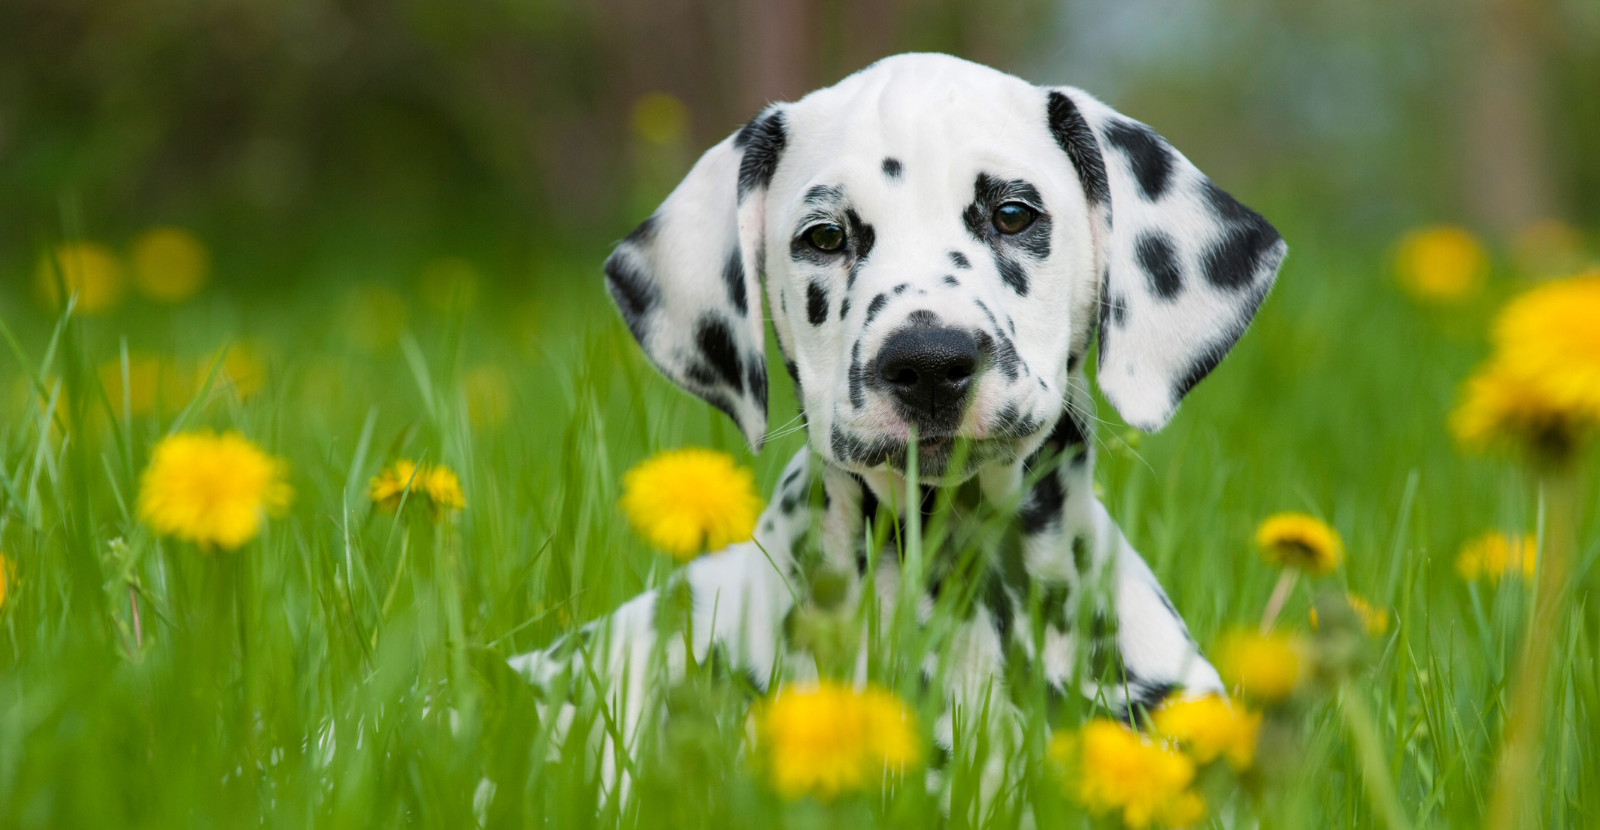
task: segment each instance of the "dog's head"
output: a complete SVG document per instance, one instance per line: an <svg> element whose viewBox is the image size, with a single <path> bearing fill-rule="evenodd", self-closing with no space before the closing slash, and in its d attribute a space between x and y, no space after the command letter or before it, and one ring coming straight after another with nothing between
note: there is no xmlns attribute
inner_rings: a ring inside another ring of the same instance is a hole
<svg viewBox="0 0 1600 830"><path fill-rule="evenodd" d="M757 450L765 440L767 394L763 294L817 452L848 469L905 465L908 436L915 426L922 473L951 480L965 477L983 463L1013 460L1033 452L1062 414L1070 374L1079 368L1097 323L1100 334L1098 383L1128 423L1149 431L1165 425L1184 395L1216 365L1246 327L1272 283L1287 248L1269 223L1221 190L1154 132L1074 88L1046 88L946 55L904 55L885 60L794 103L776 104L705 154L659 209L619 245L606 264L607 285L632 332L662 373L731 415ZM970 442L965 469L945 470L954 439Z"/></svg>

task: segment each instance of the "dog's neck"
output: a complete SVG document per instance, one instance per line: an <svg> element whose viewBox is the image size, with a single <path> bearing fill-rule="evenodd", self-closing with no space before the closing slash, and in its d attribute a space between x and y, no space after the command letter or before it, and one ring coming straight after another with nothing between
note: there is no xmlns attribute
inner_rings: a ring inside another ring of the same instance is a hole
<svg viewBox="0 0 1600 830"><path fill-rule="evenodd" d="M824 501L820 543L822 566L835 572L865 575L870 557L868 530L881 539L885 521L895 522L888 544L905 544L914 513L924 533L942 503L957 513L969 513L979 508L1005 513L1016 537L1028 572L1075 581L1083 563L1074 561L1073 550L1079 540L1066 538L1073 517L1081 514L1084 500L1092 498L1093 434L1089 422L1092 403L1081 375L1066 384L1070 391L1062 414L1038 449L1024 459L982 467L975 476L961 483L944 487L920 484L914 497L908 492L906 476L881 468L858 474L832 464L825 465L820 478Z"/></svg>

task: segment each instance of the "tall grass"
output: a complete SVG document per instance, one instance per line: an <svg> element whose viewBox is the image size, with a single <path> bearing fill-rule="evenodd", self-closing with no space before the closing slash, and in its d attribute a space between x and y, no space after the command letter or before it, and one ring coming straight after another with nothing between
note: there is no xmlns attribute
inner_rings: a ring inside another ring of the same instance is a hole
<svg viewBox="0 0 1600 830"><path fill-rule="evenodd" d="M753 466L766 493L803 436L791 433L752 459L732 426L652 373L604 304L589 264L546 275L536 299L506 289L469 309L429 312L414 298L406 334L373 350L352 342L353 310L336 286L247 301L218 292L176 309L129 307L105 319L41 313L15 295L5 303L4 421L0 421L0 551L13 563L0 622L0 827L715 826L925 826L971 819L976 770L948 769L950 809L916 781L884 797L783 804L765 788L746 751L747 685L695 671L667 696L670 718L634 757L635 798L609 800L585 739L607 714L589 705L565 733L540 718L535 693L503 663L665 581L671 566L629 534L615 507L621 473L655 450L692 443L728 450ZM1336 695L1307 698L1293 712L1285 763L1256 772L1212 811L1232 826L1375 827L1369 780L1391 781L1397 807L1415 827L1469 827L1481 822L1530 600L1523 581L1464 584L1451 564L1462 542L1490 528L1533 533L1540 519L1538 498L1508 464L1458 455L1442 428L1459 380L1485 351L1480 335L1494 298L1454 311L1420 311L1346 253L1299 248L1254 329L1162 434L1137 439L1101 405L1097 482L1107 506L1151 564L1203 647L1228 628L1258 620L1276 576L1248 548L1254 526L1266 513L1293 508L1324 516L1347 540L1349 562L1326 581L1394 615L1372 661L1343 692L1371 713L1368 743L1353 744ZM152 444L171 430L236 429L291 463L294 509L237 553L209 553L152 536L131 512ZM1555 695L1545 706L1536 800L1544 827L1600 826L1596 607L1597 501L1593 475L1581 482L1570 616L1556 621ZM215 381L172 408L136 416L99 367L127 367L130 352L159 352L208 367L226 344L257 350L268 372L254 395ZM376 512L365 497L366 482L385 461L404 456L446 464L461 476L468 507L437 524ZM1044 723L1070 727L1093 709L1083 700L1051 713L1044 694L1016 694L1036 732L1014 749L1008 781L1026 795L1040 827L1082 824L1041 761ZM938 684L918 684L914 658L874 653L873 674L908 697L926 729L942 708ZM510 408L501 421L476 417L466 374L484 364L508 370ZM939 625L894 641L894 649L948 648ZM1292 595L1281 624L1306 629L1311 590ZM772 423L784 424L796 411L787 384L775 381ZM1003 805L981 823L1016 827L1022 811Z"/></svg>

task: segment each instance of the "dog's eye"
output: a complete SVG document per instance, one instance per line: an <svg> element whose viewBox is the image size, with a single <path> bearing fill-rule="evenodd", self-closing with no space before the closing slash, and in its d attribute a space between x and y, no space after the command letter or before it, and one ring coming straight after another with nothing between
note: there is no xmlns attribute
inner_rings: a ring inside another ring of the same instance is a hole
<svg viewBox="0 0 1600 830"><path fill-rule="evenodd" d="M804 237L810 245L818 251L830 253L840 251L844 246L846 238L844 230L836 224L819 224L807 230Z"/></svg>
<svg viewBox="0 0 1600 830"><path fill-rule="evenodd" d="M1019 233L1031 226L1037 215L1033 209L1021 203L1015 202L1008 202L997 207L992 216L993 227L1000 233L1009 235Z"/></svg>

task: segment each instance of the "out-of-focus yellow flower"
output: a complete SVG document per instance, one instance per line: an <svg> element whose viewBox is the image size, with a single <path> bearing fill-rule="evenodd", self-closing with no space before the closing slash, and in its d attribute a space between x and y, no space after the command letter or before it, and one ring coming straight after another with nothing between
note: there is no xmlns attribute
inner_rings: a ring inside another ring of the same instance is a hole
<svg viewBox="0 0 1600 830"><path fill-rule="evenodd" d="M920 753L913 714L894 693L872 686L859 691L830 680L807 686L787 685L757 710L756 719L762 755L773 788L785 798L794 799L809 794L826 800L862 788L880 779L885 771L899 771L918 762Z"/></svg>
<svg viewBox="0 0 1600 830"><path fill-rule="evenodd" d="M191 231L176 227L156 227L143 232L133 243L131 253L134 287L143 296L162 303L179 303L192 297L203 288L210 276L211 256L205 245Z"/></svg>
<svg viewBox="0 0 1600 830"><path fill-rule="evenodd" d="M8 557L0 552L0 608L3 608L6 602L9 587L9 583L11 563Z"/></svg>
<svg viewBox="0 0 1600 830"><path fill-rule="evenodd" d="M249 342L237 342L229 346L222 358L222 365L218 368L214 385L214 389L230 391L240 399L250 398L263 389L267 379L267 367L260 355L259 347ZM215 358L200 369L202 373L209 372ZM203 373L199 379L202 383L206 377Z"/></svg>
<svg viewBox="0 0 1600 830"><path fill-rule="evenodd" d="M442 257L428 262L421 271L418 282L419 292L425 303L438 311L447 312L470 308L475 301L480 281L477 269L466 259L459 257Z"/></svg>
<svg viewBox="0 0 1600 830"><path fill-rule="evenodd" d="M624 492L619 506L648 543L684 562L708 550L718 549L750 538L762 507L750 469L737 466L730 455L698 447L662 452L627 472L623 479Z"/></svg>
<svg viewBox="0 0 1600 830"><path fill-rule="evenodd" d="M1512 536L1498 532L1488 532L1472 540L1463 547L1456 558L1455 567L1462 580L1473 581L1481 578L1491 583L1498 583L1504 576L1521 574L1524 578L1531 579L1535 572L1537 557L1537 544L1534 538L1526 535Z"/></svg>
<svg viewBox="0 0 1600 830"><path fill-rule="evenodd" d="M1217 669L1228 686L1249 699L1269 703L1280 702L1294 692L1301 679L1304 648L1298 638L1286 633L1273 632L1265 635L1242 630L1229 633L1223 637L1217 650Z"/></svg>
<svg viewBox="0 0 1600 830"><path fill-rule="evenodd" d="M464 509L464 497L459 480L454 472L442 465L424 464L420 466L410 459L398 459L369 481L369 495L372 501L388 513L396 511L404 498L412 503L421 502L427 504L431 515L438 517L448 510Z"/></svg>
<svg viewBox="0 0 1600 830"><path fill-rule="evenodd" d="M154 355L142 353L130 353L128 358L126 391L123 384L123 365L119 357L101 363L98 371L101 383L115 413L121 414L125 395L130 416L140 417L154 413L158 403L165 412L173 413L180 410L192 392L187 377L170 360Z"/></svg>
<svg viewBox="0 0 1600 830"><path fill-rule="evenodd" d="M467 408L469 422L475 427L482 428L497 426L504 421L511 411L511 383L509 374L497 365L485 364L470 369L463 375L461 385Z"/></svg>
<svg viewBox="0 0 1600 830"><path fill-rule="evenodd" d="M1516 297L1499 315L1492 333L1500 362L1557 407L1591 423L1600 422L1600 270L1583 276L1548 283Z"/></svg>
<svg viewBox="0 0 1600 830"><path fill-rule="evenodd" d="M1338 533L1319 519L1303 513L1279 513L1269 517L1257 528L1256 541L1266 561L1275 565L1297 568L1317 576L1325 575L1335 569L1342 560L1344 549Z"/></svg>
<svg viewBox="0 0 1600 830"><path fill-rule="evenodd" d="M50 309L59 309L62 301L59 284L64 284L68 293L78 295L75 312L90 315L107 313L121 301L125 290L123 270L115 255L103 245L93 242L84 242L59 245L53 255L42 258L36 269L35 282L39 297Z"/></svg>
<svg viewBox="0 0 1600 830"><path fill-rule="evenodd" d="M257 535L266 516L282 514L292 500L293 492L285 480L287 465L233 431L219 434L203 431L168 435L157 444L142 478L137 510L141 520L159 534L190 541L204 549L217 548L236 549Z"/></svg>
<svg viewBox="0 0 1600 830"><path fill-rule="evenodd" d="M1585 245L1582 233L1570 224L1559 220L1547 219L1528 224L1515 234L1512 244L1512 256L1519 273L1527 277L1544 277L1573 273L1583 267Z"/></svg>
<svg viewBox="0 0 1600 830"><path fill-rule="evenodd" d="M1430 302L1453 303L1473 296L1482 286L1488 269L1488 257L1479 241L1467 230L1454 226L1431 226L1414 230L1405 235L1399 243L1396 260L1396 271L1400 283L1413 297Z"/></svg>
<svg viewBox="0 0 1600 830"><path fill-rule="evenodd" d="M1366 633L1371 636L1376 636L1387 632L1390 622L1389 614L1385 610L1375 608L1363 598L1353 593L1346 593L1346 600L1352 610L1361 622Z"/></svg>
<svg viewBox="0 0 1600 830"><path fill-rule="evenodd" d="M1076 733L1057 733L1048 747L1048 756L1061 770L1069 785L1068 792L1093 815L1120 814L1121 824L1134 830L1150 827L1187 827L1204 818L1205 801L1189 787L1195 776L1195 765L1189 758L1136 733L1116 721L1095 718Z"/></svg>
<svg viewBox="0 0 1600 830"><path fill-rule="evenodd" d="M380 284L373 283L354 288L346 297L340 323L354 345L371 354L382 353L394 347L407 326L408 312L404 299L391 289Z"/></svg>
<svg viewBox="0 0 1600 830"><path fill-rule="evenodd" d="M1450 431L1463 446L1478 450L1505 448L1531 448L1564 454L1579 431L1579 419L1547 395L1541 384L1529 381L1507 364L1498 361L1490 363L1466 380L1459 405L1450 417Z"/></svg>
<svg viewBox="0 0 1600 830"><path fill-rule="evenodd" d="M689 110L681 100L665 92L653 92L640 96L633 104L631 115L631 124L636 135L648 142L660 145L668 144L686 137L689 120Z"/></svg>
<svg viewBox="0 0 1600 830"><path fill-rule="evenodd" d="M1249 711L1243 704L1230 701L1217 694L1196 698L1170 700L1153 714L1154 731L1177 741L1198 763L1207 764L1222 755L1234 770L1247 769L1253 761L1261 719L1261 713Z"/></svg>

